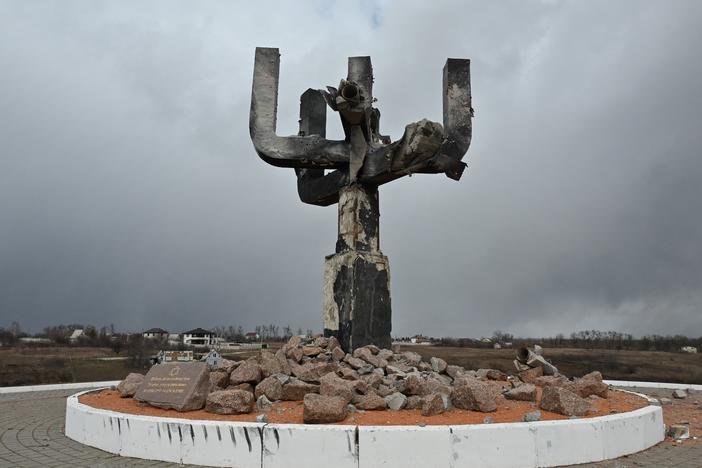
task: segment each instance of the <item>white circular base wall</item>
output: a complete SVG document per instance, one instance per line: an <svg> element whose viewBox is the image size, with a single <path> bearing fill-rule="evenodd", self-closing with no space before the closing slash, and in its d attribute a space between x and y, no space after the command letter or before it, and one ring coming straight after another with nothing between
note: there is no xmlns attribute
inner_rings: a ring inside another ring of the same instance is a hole
<svg viewBox="0 0 702 468"><path fill-rule="evenodd" d="M244 468L299 467L312 468L333 466L337 468L402 467L544 467L592 462L615 458L643 450L664 440L664 427L661 407L650 406L630 412L593 418L521 423L435 426L353 426L250 423L163 418L128 414L93 408L77 401L82 392L67 398L65 434L73 440L122 456L181 463Z"/></svg>

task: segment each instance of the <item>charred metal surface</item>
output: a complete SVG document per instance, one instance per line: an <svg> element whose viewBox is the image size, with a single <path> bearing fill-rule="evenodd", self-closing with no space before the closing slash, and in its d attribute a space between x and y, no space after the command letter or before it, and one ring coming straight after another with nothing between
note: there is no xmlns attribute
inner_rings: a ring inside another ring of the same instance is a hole
<svg viewBox="0 0 702 468"><path fill-rule="evenodd" d="M334 171L335 177L325 178L324 169L295 168L298 179L298 191L301 201L306 203L324 206L335 203L338 199L338 189L345 180L337 180L346 173L340 171ZM302 94L300 102L299 136L308 136L315 135L326 138L326 102L324 96L317 90L309 89Z"/></svg>
<svg viewBox="0 0 702 468"><path fill-rule="evenodd" d="M276 135L277 104L279 81L280 54L277 48L256 48L250 114L250 134L256 151L264 161L277 166L299 169L336 169L346 173L346 177L336 174L320 186L320 194L315 189L315 182L303 188L303 202L328 206L338 198L329 192L334 184L339 188L357 181L371 185L379 185L413 173L443 173L458 181L466 165L461 161L471 143L473 110L471 106L470 61L466 59L448 59L443 71L443 125L425 120L409 124L400 140L393 143L389 137L379 134L380 111L374 107L372 65L369 57L349 57L347 79L341 80L338 88L330 87L320 92L330 107L340 115L345 134L344 141L327 140L324 132L326 112L313 90L308 90L301 100L301 129L299 135L282 137ZM324 176L317 171L310 173L304 172L312 181ZM305 104L307 93L310 101Z"/></svg>
<svg viewBox="0 0 702 468"><path fill-rule="evenodd" d="M356 184L341 189L339 197L338 236L335 254L326 258L324 277L324 327L326 336L336 335L343 349L348 351L370 343L387 348L390 344L391 309L388 259L380 252L379 237L379 201L377 188Z"/></svg>
<svg viewBox="0 0 702 468"><path fill-rule="evenodd" d="M344 167L349 160L350 149L345 141L330 141L318 135L280 137L276 135L277 105L280 55L277 48L256 48L250 115L250 134L256 151L263 160L275 166L302 168L331 168Z"/></svg>
<svg viewBox="0 0 702 468"><path fill-rule="evenodd" d="M377 188L355 184L351 186L342 188L340 193L338 211L338 237L335 252L340 253L348 251L355 251L379 253L379 201Z"/></svg>
<svg viewBox="0 0 702 468"><path fill-rule="evenodd" d="M339 190L348 184L348 174L344 171L334 171L325 175L322 173L313 171L322 171L315 169L298 169L298 193L301 200L305 203L322 206L326 206L337 203L339 199Z"/></svg>
<svg viewBox="0 0 702 468"><path fill-rule="evenodd" d="M389 349L391 344L391 304L389 286L389 271L387 257L379 254L365 254L349 251L328 257L325 266L325 283L330 289L325 296L325 336L336 336L343 348L348 351L370 344Z"/></svg>
<svg viewBox="0 0 702 468"><path fill-rule="evenodd" d="M298 195L304 203L325 206L338 203L339 220L336 253L326 258L324 278L324 334L337 336L346 351L371 343L384 347L390 347L391 318L388 259L380 252L378 186L412 173L445 173L450 179L459 180L466 166L462 159L471 143L473 110L471 106L470 61L466 59L448 59L443 71L443 124L424 119L407 125L401 138L395 142L380 133L380 111L374 107L373 86L374 77L370 57L349 57L346 77L336 88L329 86L324 90L307 89L300 98L300 123L298 135L283 137L276 135L280 56L277 48L256 48L250 115L250 134L257 153L265 161L276 166L294 168L297 176ZM344 141L326 140L327 105L339 115L345 135Z"/></svg>
<svg viewBox="0 0 702 468"><path fill-rule="evenodd" d="M433 170L446 173L449 178L459 180L466 166L461 160L469 148L472 137L472 122L473 114L470 79L470 61L465 59L448 59L443 70L443 115L444 139L439 150L429 164Z"/></svg>

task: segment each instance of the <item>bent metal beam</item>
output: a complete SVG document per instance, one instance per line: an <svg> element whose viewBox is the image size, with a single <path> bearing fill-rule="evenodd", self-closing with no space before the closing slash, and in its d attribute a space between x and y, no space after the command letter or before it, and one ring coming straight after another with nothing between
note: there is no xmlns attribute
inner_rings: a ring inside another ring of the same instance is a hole
<svg viewBox="0 0 702 468"><path fill-rule="evenodd" d="M308 89L302 94L300 102L300 123L298 135L283 137L276 135L280 56L278 48L256 48L250 114L250 135L256 151L264 161L274 166L294 168L298 181L298 195L304 203L325 206L338 203L338 236L335 253L325 258L323 314L325 336L336 336L346 352L368 344L390 348L391 316L388 260L379 249L379 186L412 173L443 173L451 179L459 180L466 166L462 160L471 143L473 110L471 106L470 61L466 59L448 59L443 71L443 124L424 119L407 125L402 137L395 142L380 133L380 111L374 107L372 67L370 57L349 57L346 78L341 80L338 88L328 86L325 90ZM346 138L340 141L326 140L326 118L327 106L339 114Z"/></svg>

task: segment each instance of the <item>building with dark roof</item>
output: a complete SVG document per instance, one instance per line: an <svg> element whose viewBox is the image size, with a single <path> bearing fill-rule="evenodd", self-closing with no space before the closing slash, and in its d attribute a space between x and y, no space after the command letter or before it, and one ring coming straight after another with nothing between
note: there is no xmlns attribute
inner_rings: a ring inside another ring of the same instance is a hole
<svg viewBox="0 0 702 468"><path fill-rule="evenodd" d="M183 344L187 346L201 347L205 347L214 345L214 341L215 335L213 332L200 328L195 328L195 329L187 331L183 333Z"/></svg>
<svg viewBox="0 0 702 468"><path fill-rule="evenodd" d="M142 334L145 339L152 339L163 340L167 339L169 334L168 331L164 330L160 328L152 328L143 332Z"/></svg>

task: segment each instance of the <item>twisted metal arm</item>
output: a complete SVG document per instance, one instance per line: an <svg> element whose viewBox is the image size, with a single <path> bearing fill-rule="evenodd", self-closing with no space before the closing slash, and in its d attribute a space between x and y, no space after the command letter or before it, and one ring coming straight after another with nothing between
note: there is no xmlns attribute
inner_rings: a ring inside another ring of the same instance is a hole
<svg viewBox="0 0 702 468"><path fill-rule="evenodd" d="M256 151L263 160L275 166L295 168L298 179L298 192L302 202L324 206L338 202L339 188L357 181L370 186L378 186L412 173L444 173L450 178L458 181L467 165L461 161L471 144L473 110L471 106L470 61L466 59L448 59L443 70L443 125L426 120L408 124L401 139L391 143L389 138L379 135L380 112L373 107L372 87L373 77L370 57L350 57L347 79L342 81L338 89L329 87L327 92L309 89L301 96L300 119L300 131L298 136L280 137L275 134L276 125L280 56L277 48L256 48L250 118L250 132ZM326 104L339 113L346 136L345 141L326 140ZM337 169L326 175L324 169Z"/></svg>
<svg viewBox="0 0 702 468"><path fill-rule="evenodd" d="M277 106L280 56L277 48L256 48L249 126L251 138L258 155L269 164L282 167L311 168L341 168L348 164L350 151L345 141L330 141L318 135L280 137L276 135Z"/></svg>

